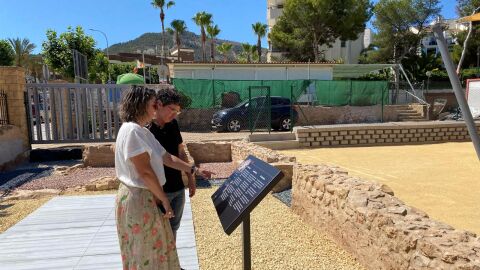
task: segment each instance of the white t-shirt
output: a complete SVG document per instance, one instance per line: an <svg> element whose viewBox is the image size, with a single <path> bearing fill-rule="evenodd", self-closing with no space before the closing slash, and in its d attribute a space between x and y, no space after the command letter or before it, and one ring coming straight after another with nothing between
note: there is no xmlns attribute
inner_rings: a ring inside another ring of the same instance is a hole
<svg viewBox="0 0 480 270"><path fill-rule="evenodd" d="M133 122L126 122L128 123L123 123L118 133L115 146L115 168L117 178L123 183L128 186L142 188L147 188L142 179L140 179L138 173L130 159L130 158L146 152L150 155L150 164L162 186L165 184L166 180L164 172L163 160L162 156L167 152L156 139L152 133L147 129Z"/></svg>

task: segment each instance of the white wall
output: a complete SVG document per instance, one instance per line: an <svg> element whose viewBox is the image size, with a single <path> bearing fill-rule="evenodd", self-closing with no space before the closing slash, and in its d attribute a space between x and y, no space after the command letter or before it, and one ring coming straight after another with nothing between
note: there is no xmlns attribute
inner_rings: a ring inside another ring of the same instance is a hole
<svg viewBox="0 0 480 270"><path fill-rule="evenodd" d="M310 65L310 68L307 64L295 66L295 65L276 66L264 65L257 66L253 65L246 65L206 66L202 66L196 65L192 66L184 65L181 66L173 65L172 74L173 78L204 79L229 80L287 80L306 79L329 80L333 80L333 67L328 65Z"/></svg>

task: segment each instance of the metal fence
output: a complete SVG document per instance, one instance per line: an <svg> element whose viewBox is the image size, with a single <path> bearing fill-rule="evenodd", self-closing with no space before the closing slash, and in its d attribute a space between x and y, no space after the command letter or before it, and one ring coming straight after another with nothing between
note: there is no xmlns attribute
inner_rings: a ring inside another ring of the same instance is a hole
<svg viewBox="0 0 480 270"><path fill-rule="evenodd" d="M120 120L118 115L117 106L120 100L121 92L129 87L128 85L75 84L27 84L27 110L31 132L31 143L40 143L74 142L91 141L114 141L120 126Z"/></svg>
<svg viewBox="0 0 480 270"><path fill-rule="evenodd" d="M4 91L0 91L0 125L7 125L9 124L8 105L7 100L7 96L5 92Z"/></svg>

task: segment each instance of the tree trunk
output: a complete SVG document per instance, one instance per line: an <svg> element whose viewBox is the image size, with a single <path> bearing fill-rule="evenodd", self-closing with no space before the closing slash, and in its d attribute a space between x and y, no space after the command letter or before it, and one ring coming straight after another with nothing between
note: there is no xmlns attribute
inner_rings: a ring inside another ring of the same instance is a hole
<svg viewBox="0 0 480 270"><path fill-rule="evenodd" d="M458 76L459 73L460 74L461 67L462 65L466 54L468 42L471 36L473 29L473 24L471 21L469 24L469 30L466 38L464 42L461 57L458 64L456 72ZM480 11L480 7L478 7L472 12L471 16L472 16L478 12L479 9Z"/></svg>
<svg viewBox="0 0 480 270"><path fill-rule="evenodd" d="M314 54L315 62L319 62L320 61L319 52L319 48L318 44L317 37L316 33L313 33L313 50Z"/></svg>
<svg viewBox="0 0 480 270"><path fill-rule="evenodd" d="M181 43L178 31L176 35L177 52L177 61L180 62L180 49Z"/></svg>
<svg viewBox="0 0 480 270"><path fill-rule="evenodd" d="M161 9L160 15L162 30L162 40L161 57L161 64L163 64L163 61L165 56L164 52L165 44L165 36L164 23L164 19L165 15L163 11L163 9Z"/></svg>
<svg viewBox="0 0 480 270"><path fill-rule="evenodd" d="M257 46L257 50L259 58L258 60L259 64L261 61L261 40L260 35L258 35Z"/></svg>
<svg viewBox="0 0 480 270"><path fill-rule="evenodd" d="M202 61L205 62L206 62L206 50L205 45L206 41L206 37L204 28L202 26L201 31L201 35L202 51Z"/></svg>
<svg viewBox="0 0 480 270"><path fill-rule="evenodd" d="M214 40L212 37L211 42L211 51L210 49L211 55L211 62L214 62Z"/></svg>

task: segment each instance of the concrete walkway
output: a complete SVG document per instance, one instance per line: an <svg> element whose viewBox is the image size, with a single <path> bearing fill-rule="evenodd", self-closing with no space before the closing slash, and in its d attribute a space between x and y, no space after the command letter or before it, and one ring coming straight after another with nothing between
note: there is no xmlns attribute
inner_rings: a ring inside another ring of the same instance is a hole
<svg viewBox="0 0 480 270"><path fill-rule="evenodd" d="M115 195L101 195L97 196L69 196L55 197L23 220L0 235L0 269L11 270L40 270L69 269L81 270L122 269L120 253L116 231L114 206L115 202ZM199 269L190 201L188 194L181 226L178 232L177 248L182 267L186 269Z"/></svg>

